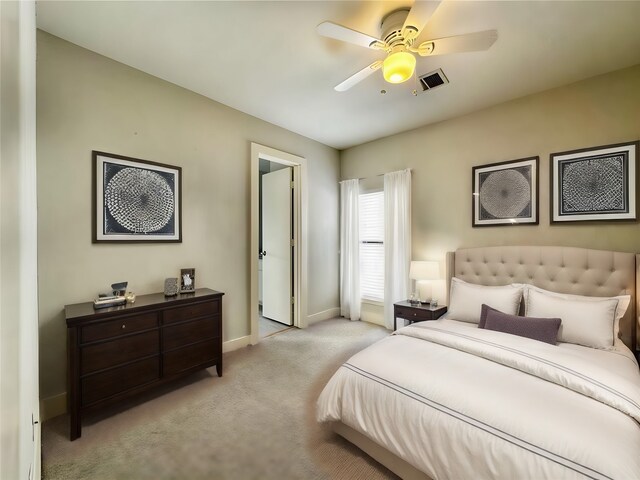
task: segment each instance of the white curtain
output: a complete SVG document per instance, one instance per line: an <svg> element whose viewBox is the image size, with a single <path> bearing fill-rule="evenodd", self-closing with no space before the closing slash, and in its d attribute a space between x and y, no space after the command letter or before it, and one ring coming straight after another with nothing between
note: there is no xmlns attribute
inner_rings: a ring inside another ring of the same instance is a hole
<svg viewBox="0 0 640 480"><path fill-rule="evenodd" d="M341 252L340 261L340 294L341 316L354 320L359 320L361 311L359 249L359 179L340 181L341 200L341 219L340 248Z"/></svg>
<svg viewBox="0 0 640 480"><path fill-rule="evenodd" d="M411 254L411 174L410 169L384 174L384 216L385 236L384 240L385 250L384 316L385 324L388 329L393 329L393 304L401 300L407 299L410 289L409 273Z"/></svg>

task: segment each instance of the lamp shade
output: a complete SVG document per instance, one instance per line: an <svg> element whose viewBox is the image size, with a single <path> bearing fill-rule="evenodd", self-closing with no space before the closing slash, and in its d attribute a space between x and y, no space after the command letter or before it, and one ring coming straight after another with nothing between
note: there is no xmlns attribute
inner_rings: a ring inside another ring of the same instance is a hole
<svg viewBox="0 0 640 480"><path fill-rule="evenodd" d="M401 83L409 79L413 75L416 63L416 59L414 55L404 51L400 51L390 55L383 61L383 75L386 81L394 84Z"/></svg>
<svg viewBox="0 0 640 480"><path fill-rule="evenodd" d="M410 278L416 280L436 280L440 278L439 263L435 261L412 261L410 265Z"/></svg>

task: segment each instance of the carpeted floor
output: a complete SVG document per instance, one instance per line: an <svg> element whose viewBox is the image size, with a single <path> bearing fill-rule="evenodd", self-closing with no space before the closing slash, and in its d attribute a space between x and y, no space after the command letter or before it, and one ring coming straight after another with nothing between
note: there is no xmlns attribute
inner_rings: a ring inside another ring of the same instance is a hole
<svg viewBox="0 0 640 480"><path fill-rule="evenodd" d="M68 417L62 415L43 424L43 479L125 479L129 480L160 479L334 479L373 480L397 477L356 448L315 421L315 402L322 388L335 370L354 353L387 335L387 331L371 324L335 319L316 324L305 330L292 329L266 338L258 345L226 354L224 378L217 378L214 368L179 382L143 395L137 399L85 419L81 438L73 442L68 441Z"/></svg>

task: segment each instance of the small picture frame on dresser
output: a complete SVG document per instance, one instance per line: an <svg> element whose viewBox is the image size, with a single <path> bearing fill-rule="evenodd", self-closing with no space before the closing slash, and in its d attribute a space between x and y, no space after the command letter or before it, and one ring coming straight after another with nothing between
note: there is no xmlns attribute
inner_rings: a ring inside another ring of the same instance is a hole
<svg viewBox="0 0 640 480"><path fill-rule="evenodd" d="M181 269L180 280L180 293L190 293L195 291L195 268L187 268L185 269Z"/></svg>

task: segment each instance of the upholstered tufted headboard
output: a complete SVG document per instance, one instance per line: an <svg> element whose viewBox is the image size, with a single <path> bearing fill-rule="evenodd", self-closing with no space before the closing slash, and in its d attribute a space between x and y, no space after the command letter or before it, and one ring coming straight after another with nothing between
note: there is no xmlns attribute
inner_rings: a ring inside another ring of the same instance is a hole
<svg viewBox="0 0 640 480"><path fill-rule="evenodd" d="M636 265L636 258L640 263L640 254L567 247L539 246L508 246L495 247L466 248L447 253L447 298L450 287L450 279L454 276L471 283L486 285L504 285L512 283L528 283L551 291L590 296L614 296L624 294L631 295L632 300L628 309L620 324L620 336L627 346L635 351L639 304L635 284L640 281L640 265Z"/></svg>

